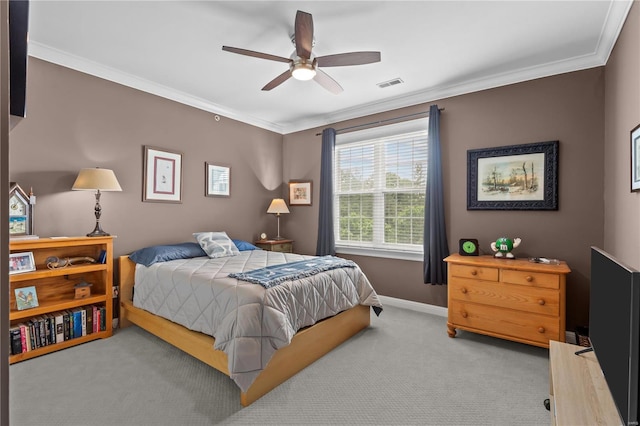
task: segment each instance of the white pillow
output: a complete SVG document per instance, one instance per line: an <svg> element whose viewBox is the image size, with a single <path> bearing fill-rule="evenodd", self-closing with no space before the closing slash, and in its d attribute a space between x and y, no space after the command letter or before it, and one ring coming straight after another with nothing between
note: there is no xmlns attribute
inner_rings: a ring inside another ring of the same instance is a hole
<svg viewBox="0 0 640 426"><path fill-rule="evenodd" d="M240 252L236 246L226 233L227 232L202 232L193 234L199 244L210 258L217 258L238 255Z"/></svg>

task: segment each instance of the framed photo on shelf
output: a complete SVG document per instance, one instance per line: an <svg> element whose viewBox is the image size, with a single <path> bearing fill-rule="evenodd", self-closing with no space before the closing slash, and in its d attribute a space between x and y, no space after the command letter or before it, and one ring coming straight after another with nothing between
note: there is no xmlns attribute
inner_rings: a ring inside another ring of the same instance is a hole
<svg viewBox="0 0 640 426"><path fill-rule="evenodd" d="M312 202L312 181L289 181L289 204L295 206L311 206Z"/></svg>
<svg viewBox="0 0 640 426"><path fill-rule="evenodd" d="M30 286L28 287L18 288L14 289L17 308L17 310L23 310L38 307L39 305L35 286Z"/></svg>
<svg viewBox="0 0 640 426"><path fill-rule="evenodd" d="M467 150L467 210L558 210L558 141L549 141L536 143L472 150Z"/></svg>
<svg viewBox="0 0 640 426"><path fill-rule="evenodd" d="M11 253L9 259L9 274L14 274L26 272L35 271L36 270L34 258L32 252L24 252L20 253Z"/></svg>
<svg viewBox="0 0 640 426"><path fill-rule="evenodd" d="M150 146L144 146L143 183L143 202L158 202L181 203L182 181L182 153L178 152Z"/></svg>
<svg viewBox="0 0 640 426"><path fill-rule="evenodd" d="M640 124L630 131L631 139L631 192L640 191Z"/></svg>
<svg viewBox="0 0 640 426"><path fill-rule="evenodd" d="M216 197L230 197L230 167L216 165L206 162L205 163L205 196Z"/></svg>

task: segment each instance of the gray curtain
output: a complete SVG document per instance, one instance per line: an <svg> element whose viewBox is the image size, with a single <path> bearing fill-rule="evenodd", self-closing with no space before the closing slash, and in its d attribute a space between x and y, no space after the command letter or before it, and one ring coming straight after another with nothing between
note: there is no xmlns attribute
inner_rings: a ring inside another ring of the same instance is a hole
<svg viewBox="0 0 640 426"><path fill-rule="evenodd" d="M336 133L335 129L331 128L323 129L322 136L321 162L320 191L318 233L316 255L320 256L329 255L335 255L335 243L333 223L333 161Z"/></svg>
<svg viewBox="0 0 640 426"><path fill-rule="evenodd" d="M445 223L440 140L440 112L437 105L431 105L429 113L428 172L425 202L424 245L424 283L437 285L447 283L447 266L443 259L449 255Z"/></svg>

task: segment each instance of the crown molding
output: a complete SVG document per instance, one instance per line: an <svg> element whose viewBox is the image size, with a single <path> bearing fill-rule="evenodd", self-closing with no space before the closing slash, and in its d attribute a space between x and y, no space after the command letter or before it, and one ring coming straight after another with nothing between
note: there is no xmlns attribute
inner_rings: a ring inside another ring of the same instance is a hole
<svg viewBox="0 0 640 426"><path fill-rule="evenodd" d="M577 71L605 65L613 49L624 24L627 15L633 4L633 0L615 0L610 2L609 9L595 50L590 54L518 70L441 86L405 95L340 110L324 115L285 124L266 121L239 111L205 100L103 65L50 47L36 42L29 42L29 55L34 57L136 89L248 124L281 134L287 134L333 124L338 122L397 109L431 102L442 99L537 79L554 75Z"/></svg>
<svg viewBox="0 0 640 426"><path fill-rule="evenodd" d="M234 110L168 87L103 65L86 59L48 46L37 42L30 41L28 47L30 56L68 68L94 76L161 97L202 110L216 114L281 134L283 133L283 128L278 124L259 119Z"/></svg>

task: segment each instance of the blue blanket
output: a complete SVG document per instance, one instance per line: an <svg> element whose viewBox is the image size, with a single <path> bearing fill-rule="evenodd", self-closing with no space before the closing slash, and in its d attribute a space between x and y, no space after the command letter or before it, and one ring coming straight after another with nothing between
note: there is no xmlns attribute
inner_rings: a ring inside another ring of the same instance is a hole
<svg viewBox="0 0 640 426"><path fill-rule="evenodd" d="M270 266L250 271L239 273L230 273L229 277L261 285L266 288L270 288L286 281L308 277L321 272L344 267L356 267L357 265L353 261L331 256L324 256L305 260Z"/></svg>

